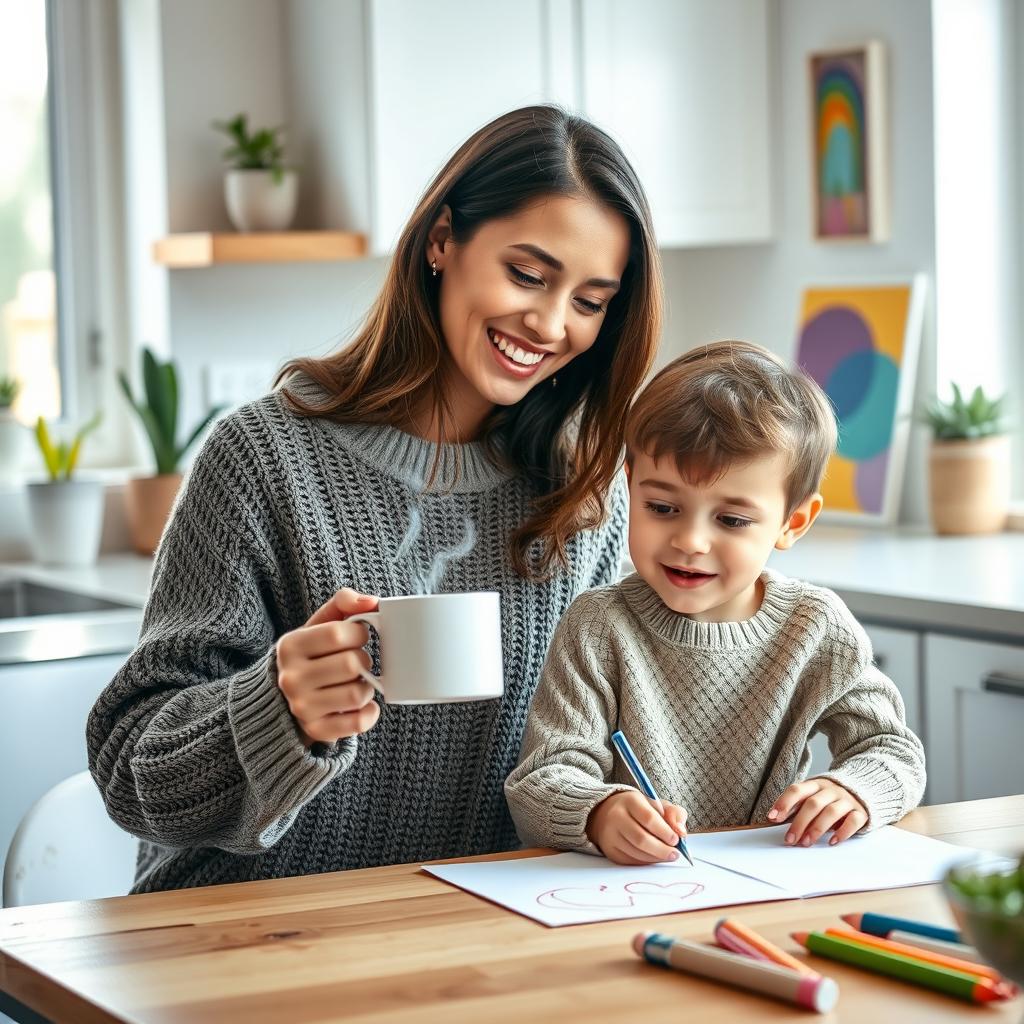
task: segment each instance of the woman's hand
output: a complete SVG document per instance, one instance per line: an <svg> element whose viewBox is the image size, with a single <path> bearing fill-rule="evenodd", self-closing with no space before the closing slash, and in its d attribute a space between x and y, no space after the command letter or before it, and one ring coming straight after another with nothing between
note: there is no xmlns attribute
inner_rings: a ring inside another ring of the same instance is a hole
<svg viewBox="0 0 1024 1024"><path fill-rule="evenodd" d="M307 746L315 742L332 743L336 740L367 732L378 721L380 710L374 699L375 689L361 678L361 671L370 667L370 657L363 647L368 642L368 630L364 624L344 621L355 615L376 610L378 599L346 588L339 591L310 617L304 626L282 636L276 645L278 684Z"/></svg>
<svg viewBox="0 0 1024 1024"><path fill-rule="evenodd" d="M590 812L586 829L588 838L600 849L604 856L616 863L631 865L649 864L677 859L680 855L677 849L678 840L686 835L685 824L687 812L678 805L651 800L636 790L618 791L602 801Z"/></svg>
<svg viewBox="0 0 1024 1024"><path fill-rule="evenodd" d="M813 778L789 786L780 796L768 814L769 821L783 822L796 810L796 815L785 837L786 844L811 846L829 829L835 830L828 845L834 845L852 836L868 822L867 809L845 788L827 778Z"/></svg>

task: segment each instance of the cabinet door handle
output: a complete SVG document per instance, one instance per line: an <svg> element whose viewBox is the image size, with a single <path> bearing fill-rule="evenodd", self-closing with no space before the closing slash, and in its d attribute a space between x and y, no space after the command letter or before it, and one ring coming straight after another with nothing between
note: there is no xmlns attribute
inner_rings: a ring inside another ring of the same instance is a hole
<svg viewBox="0 0 1024 1024"><path fill-rule="evenodd" d="M986 692L999 693L1024 698L1024 679L999 673L991 673L982 680L982 687Z"/></svg>

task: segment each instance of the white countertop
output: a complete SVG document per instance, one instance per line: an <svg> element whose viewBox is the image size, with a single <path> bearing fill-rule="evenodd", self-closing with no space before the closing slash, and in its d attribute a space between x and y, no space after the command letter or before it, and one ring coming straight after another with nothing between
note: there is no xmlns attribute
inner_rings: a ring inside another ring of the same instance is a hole
<svg viewBox="0 0 1024 1024"><path fill-rule="evenodd" d="M153 566L152 558L126 553L101 556L94 565L85 567L67 567L45 566L30 562L0 562L0 572L8 572L43 583L53 584L78 592L117 600L143 607L147 598Z"/></svg>
<svg viewBox="0 0 1024 1024"><path fill-rule="evenodd" d="M839 593L860 619L879 622L892 621L959 632L997 634L1024 638L1024 531L966 537L941 537L920 529L877 530L818 524L788 552L775 552L768 564L782 573L829 587Z"/></svg>
<svg viewBox="0 0 1024 1024"><path fill-rule="evenodd" d="M857 616L865 621L896 623L963 633L976 633L1024 639L1024 531L973 537L940 537L920 529L870 529L819 524L790 551L774 553L768 565L785 574L831 588L840 594ZM34 579L143 606L147 597L153 564L152 559L130 554L102 556L95 566L83 568L42 567L29 562L0 563L0 567Z"/></svg>

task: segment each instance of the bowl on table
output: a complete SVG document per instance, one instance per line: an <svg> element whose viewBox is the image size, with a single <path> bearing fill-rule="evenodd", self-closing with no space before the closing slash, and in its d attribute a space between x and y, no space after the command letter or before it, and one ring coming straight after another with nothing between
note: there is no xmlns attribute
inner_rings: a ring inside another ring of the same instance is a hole
<svg viewBox="0 0 1024 1024"><path fill-rule="evenodd" d="M950 868L943 881L943 889L966 941L973 945L991 966L1019 985L1024 986L1024 856L1013 866L973 861Z"/></svg>

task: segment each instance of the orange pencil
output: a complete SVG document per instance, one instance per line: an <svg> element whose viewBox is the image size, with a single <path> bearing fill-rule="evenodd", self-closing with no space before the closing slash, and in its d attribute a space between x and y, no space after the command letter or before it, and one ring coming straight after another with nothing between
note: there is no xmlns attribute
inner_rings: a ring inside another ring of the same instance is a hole
<svg viewBox="0 0 1024 1024"><path fill-rule="evenodd" d="M972 1002L983 1003L1006 1000L1015 993L1005 982L994 983L989 979L921 961L904 955L870 947L851 940L846 936L827 935L819 932L793 932L790 937L815 954L851 964L876 972L947 993Z"/></svg>
<svg viewBox="0 0 1024 1024"><path fill-rule="evenodd" d="M721 918L717 923L714 930L715 939L720 946L734 952L787 967L805 976L818 976L817 972L805 962L792 956L737 920L729 918Z"/></svg>
<svg viewBox="0 0 1024 1024"><path fill-rule="evenodd" d="M827 928L823 934L855 941L862 945L911 957L924 962L974 975L980 978L987 978L996 984L1006 981L996 969L985 965L930 951L904 943L882 938L852 929L844 928Z"/></svg>

